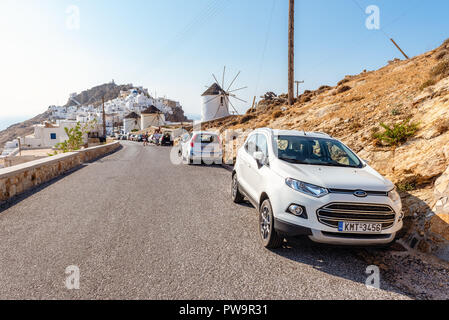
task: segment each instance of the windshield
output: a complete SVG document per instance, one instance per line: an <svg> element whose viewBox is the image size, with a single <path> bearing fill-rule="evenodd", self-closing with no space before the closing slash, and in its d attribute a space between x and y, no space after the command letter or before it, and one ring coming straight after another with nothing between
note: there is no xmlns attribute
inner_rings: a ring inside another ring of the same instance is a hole
<svg viewBox="0 0 449 320"><path fill-rule="evenodd" d="M279 136L275 138L275 150L277 150L277 157L282 160L293 163L312 165L334 166L347 167L362 168L363 164L355 154L347 147L338 141L330 139L295 136Z"/></svg>

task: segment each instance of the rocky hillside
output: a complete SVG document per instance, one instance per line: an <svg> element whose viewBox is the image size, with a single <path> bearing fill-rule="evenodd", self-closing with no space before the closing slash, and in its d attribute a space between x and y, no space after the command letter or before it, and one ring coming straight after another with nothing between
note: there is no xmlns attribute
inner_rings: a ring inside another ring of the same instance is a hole
<svg viewBox="0 0 449 320"><path fill-rule="evenodd" d="M207 129L219 129L222 133L225 129L244 130L265 127L276 129L288 129L325 132L343 141L380 172L395 183L402 192L407 217L404 238L408 244L427 252L441 250L441 244L449 242L449 214L434 211L436 203L441 200L434 191L435 182L449 166L449 39L439 48L405 61L398 60L390 61L388 65L376 71L365 71L360 74L347 76L335 86L323 86L314 91L307 91L299 97L293 106L286 105L285 95L278 97L268 97L259 103L256 110L251 110L244 116L232 117L205 124ZM244 141L240 139L236 143L238 147Z"/></svg>
<svg viewBox="0 0 449 320"><path fill-rule="evenodd" d="M95 106L99 106L102 102L102 98L104 97L106 102L107 101L115 99L120 96L120 91L124 91L129 90L133 88L133 84L123 85L117 85L113 82L100 85L84 91L77 95L73 97L76 101L83 105L91 104ZM64 107L75 106L77 105L73 100L69 99L67 103Z"/></svg>

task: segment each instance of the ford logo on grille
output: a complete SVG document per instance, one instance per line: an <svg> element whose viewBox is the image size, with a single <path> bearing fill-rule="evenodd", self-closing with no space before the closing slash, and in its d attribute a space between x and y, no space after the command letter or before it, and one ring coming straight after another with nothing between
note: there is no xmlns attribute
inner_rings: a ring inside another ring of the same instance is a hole
<svg viewBox="0 0 449 320"><path fill-rule="evenodd" d="M366 192L362 190L358 190L354 192L354 195L357 197L363 198L368 196L367 192Z"/></svg>

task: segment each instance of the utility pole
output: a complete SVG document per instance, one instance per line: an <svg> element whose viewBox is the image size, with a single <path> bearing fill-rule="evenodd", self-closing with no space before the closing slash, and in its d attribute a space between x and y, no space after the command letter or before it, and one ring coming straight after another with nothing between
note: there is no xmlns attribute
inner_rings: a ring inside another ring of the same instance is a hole
<svg viewBox="0 0 449 320"><path fill-rule="evenodd" d="M305 82L303 81L295 81L297 88L297 98L299 98L299 84L303 84Z"/></svg>
<svg viewBox="0 0 449 320"><path fill-rule="evenodd" d="M106 139L107 136L106 131L106 118L104 104L105 103L104 100L104 95L102 99L102 103L103 119L103 130L104 138Z"/></svg>
<svg viewBox="0 0 449 320"><path fill-rule="evenodd" d="M250 110L253 111L255 107L256 101L256 96L254 96L252 106Z"/></svg>
<svg viewBox="0 0 449 320"><path fill-rule="evenodd" d="M392 42L397 48L404 56L407 60L409 59L408 55L405 54L405 53L394 40L395 39L390 38L392 39L390 39Z"/></svg>
<svg viewBox="0 0 449 320"><path fill-rule="evenodd" d="M288 101L289 105L293 105L294 95L294 0L289 0L289 25L288 48Z"/></svg>

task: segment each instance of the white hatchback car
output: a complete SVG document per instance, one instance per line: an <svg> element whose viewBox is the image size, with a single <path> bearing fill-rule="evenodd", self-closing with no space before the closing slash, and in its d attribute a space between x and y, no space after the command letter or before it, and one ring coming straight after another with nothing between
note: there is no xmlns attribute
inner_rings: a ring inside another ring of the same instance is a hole
<svg viewBox="0 0 449 320"><path fill-rule="evenodd" d="M241 203L245 197L259 210L260 234L265 248L275 248L281 246L285 237L308 236L313 241L322 243L346 245L384 245L393 242L396 234L403 227L402 203L393 183L383 177L341 142L325 134L265 129L256 129L247 139L243 147L238 150L232 183L232 198L235 203Z"/></svg>
<svg viewBox="0 0 449 320"><path fill-rule="evenodd" d="M223 156L222 145L219 137L215 132L195 131L191 135L185 134L181 140L179 153L183 160L190 164L199 164L203 163L208 164L221 164Z"/></svg>

